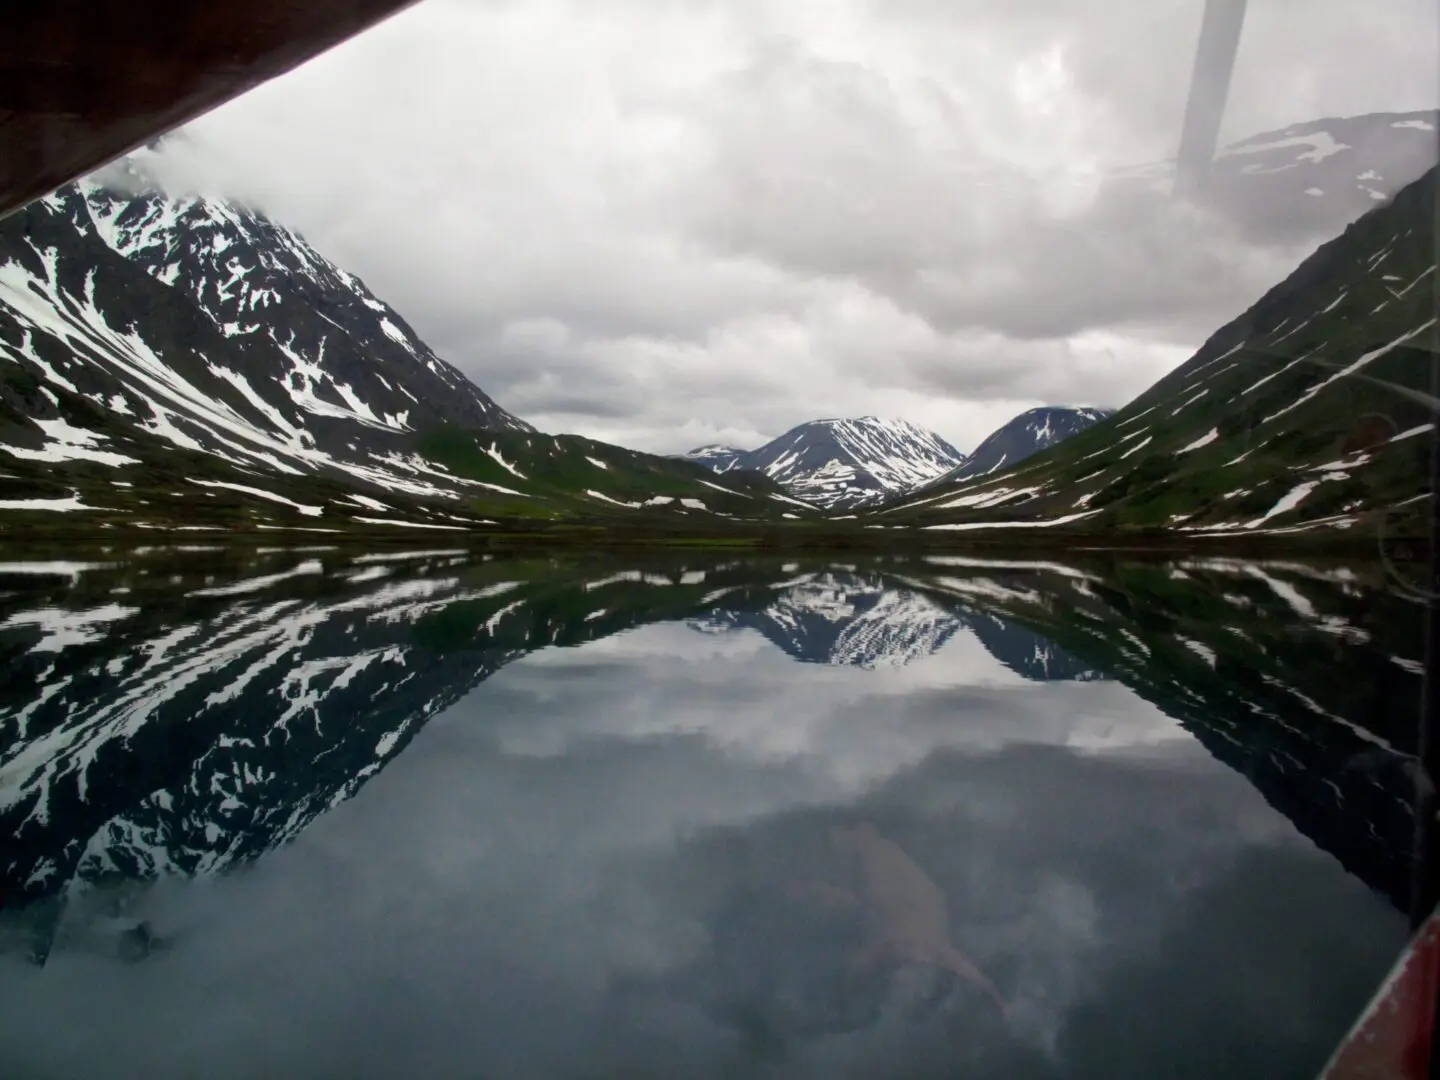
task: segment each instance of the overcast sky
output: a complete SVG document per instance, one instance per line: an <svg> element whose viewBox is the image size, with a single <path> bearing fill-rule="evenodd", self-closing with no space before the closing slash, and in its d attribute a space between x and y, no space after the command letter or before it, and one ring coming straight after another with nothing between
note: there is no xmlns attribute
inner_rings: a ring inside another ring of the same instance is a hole
<svg viewBox="0 0 1440 1080"><path fill-rule="evenodd" d="M1011 415L1039 403L1123 405L1281 278L1315 245L1273 244L1153 201L1096 202L1097 178L1109 168L1171 157L1177 143L1203 0L425 0L413 9L197 122L180 169L268 209L393 304L431 345L506 407L546 431L577 433L669 453L716 441L752 447L809 418L876 414L928 425L966 451ZM1251 0L1223 139L1319 117L1437 105L1437 31L1433 0Z"/></svg>

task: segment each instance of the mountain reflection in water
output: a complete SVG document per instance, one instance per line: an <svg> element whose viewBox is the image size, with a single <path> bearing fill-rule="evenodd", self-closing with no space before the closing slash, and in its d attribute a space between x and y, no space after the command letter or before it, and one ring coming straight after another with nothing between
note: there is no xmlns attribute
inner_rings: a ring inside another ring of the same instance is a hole
<svg viewBox="0 0 1440 1080"><path fill-rule="evenodd" d="M206 1076L1313 1076L1381 977L1405 936L1422 613L1366 568L1227 562L896 560L861 564L678 556L635 564L605 559L500 559L455 552L155 550L69 563L0 565L0 658L0 1056L25 1075Z"/></svg>

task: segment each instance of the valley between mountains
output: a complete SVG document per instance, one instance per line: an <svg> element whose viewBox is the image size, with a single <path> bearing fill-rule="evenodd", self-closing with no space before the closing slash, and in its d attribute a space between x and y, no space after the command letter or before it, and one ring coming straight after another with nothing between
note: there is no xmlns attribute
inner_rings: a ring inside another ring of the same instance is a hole
<svg viewBox="0 0 1440 1080"><path fill-rule="evenodd" d="M1229 147L1217 165L1224 199L1246 185L1287 206L1302 183L1305 214L1349 223L1170 374L1122 408L1059 405L1026 411L963 453L938 435L900 419L834 418L805 423L754 449L705 445L679 457L647 454L572 435L546 435L507 411L424 343L403 316L284 225L232 201L166 193L149 172L156 149L143 150L0 221L0 535L10 540L187 531L249 535L465 536L501 541L948 545L1006 536L1044 543L1100 537L1116 542L1206 544L1277 537L1343 545L1381 525L1398 538L1424 533L1435 406L1430 373L1437 354L1434 165L1416 179L1417 146L1434 143L1434 113L1299 125ZM1112 177L1119 185L1163 182L1159 165Z"/></svg>

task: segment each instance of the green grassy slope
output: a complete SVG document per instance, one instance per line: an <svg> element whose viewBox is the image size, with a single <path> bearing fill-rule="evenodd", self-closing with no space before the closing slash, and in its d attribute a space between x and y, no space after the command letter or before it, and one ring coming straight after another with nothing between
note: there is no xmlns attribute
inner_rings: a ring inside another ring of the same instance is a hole
<svg viewBox="0 0 1440 1080"><path fill-rule="evenodd" d="M46 411L95 436L92 448L128 460L118 463L79 459L57 461L8 455L0 462L0 534L97 533L115 529L187 529L230 532L275 529L339 532L426 528L435 531L530 529L567 523L603 527L610 524L684 532L727 531L749 522L775 527L819 519L820 512L787 496L775 483L757 473L720 478L701 466L571 436L447 429L416 436L405 451L408 473L435 490L426 494L362 480L333 467L310 471L248 467L211 453L180 448L82 394L46 387L27 366L0 366L0 435L8 445L45 447L45 438L31 421L37 395L46 394Z"/></svg>
<svg viewBox="0 0 1440 1080"><path fill-rule="evenodd" d="M771 521L813 519L819 515L814 508L787 496L778 484L755 472L722 477L695 463L638 452L578 436L442 429L419 438L418 451L462 480L467 508L486 515L582 520L619 517L630 522L687 520L714 524L718 518Z"/></svg>

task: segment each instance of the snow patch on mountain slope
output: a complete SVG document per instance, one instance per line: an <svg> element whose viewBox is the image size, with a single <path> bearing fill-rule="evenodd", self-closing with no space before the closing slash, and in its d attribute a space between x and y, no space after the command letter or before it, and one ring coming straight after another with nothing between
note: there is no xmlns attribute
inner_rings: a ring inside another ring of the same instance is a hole
<svg viewBox="0 0 1440 1080"><path fill-rule="evenodd" d="M1215 441L1219 435L1218 428L1211 428L1208 432L1199 437L1176 452L1178 454L1185 454L1204 447Z"/></svg>
<svg viewBox="0 0 1440 1080"><path fill-rule="evenodd" d="M102 509L84 504L76 494L68 497L58 498L10 499L0 499L0 509L8 510L64 512L79 510L91 510Z"/></svg>
<svg viewBox="0 0 1440 1080"><path fill-rule="evenodd" d="M1355 148L1339 141L1327 131L1320 130L1305 134L1264 141L1246 141L1230 145L1222 150L1218 156L1222 158L1233 156L1259 153L1279 149L1305 147L1306 149L1294 156L1296 161L1319 162L1342 151ZM1261 171L1258 167L1246 166Z"/></svg>
<svg viewBox="0 0 1440 1080"><path fill-rule="evenodd" d="M136 463L138 459L122 454L97 448L96 444L105 441L105 436L95 432L72 426L64 418L32 420L47 437L47 444L41 448L35 449L11 445L0 445L0 450L18 458L51 462L83 460L111 466L119 466Z"/></svg>
<svg viewBox="0 0 1440 1080"><path fill-rule="evenodd" d="M1100 511L1089 511L1064 515L1052 519L1008 521L949 523L925 526L927 530L964 531L982 529L1031 528L1052 527L1072 523L1092 516Z"/></svg>
<svg viewBox="0 0 1440 1080"><path fill-rule="evenodd" d="M292 507L307 516L321 516L324 511L323 507L310 506L296 502L288 498L266 490L245 485L221 481L192 480L191 483L208 488L216 488L233 490L252 495Z"/></svg>

